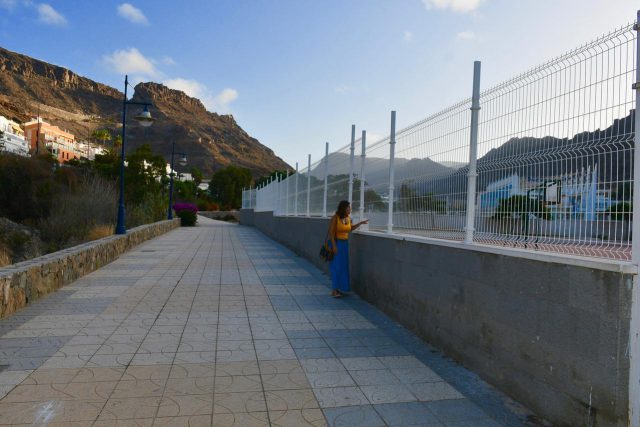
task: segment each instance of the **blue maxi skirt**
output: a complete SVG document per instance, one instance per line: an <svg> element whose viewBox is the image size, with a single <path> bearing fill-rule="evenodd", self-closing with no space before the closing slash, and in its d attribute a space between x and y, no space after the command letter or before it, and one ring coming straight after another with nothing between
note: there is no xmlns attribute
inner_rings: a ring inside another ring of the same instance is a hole
<svg viewBox="0 0 640 427"><path fill-rule="evenodd" d="M330 270L332 282L332 289L341 291L342 292L350 292L349 265L349 247L348 240L336 239L337 252L330 264Z"/></svg>

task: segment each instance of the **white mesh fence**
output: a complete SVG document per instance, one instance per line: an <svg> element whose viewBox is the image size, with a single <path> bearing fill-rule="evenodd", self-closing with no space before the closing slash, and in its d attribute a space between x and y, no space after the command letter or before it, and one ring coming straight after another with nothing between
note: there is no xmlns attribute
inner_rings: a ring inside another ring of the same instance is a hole
<svg viewBox="0 0 640 427"><path fill-rule="evenodd" d="M479 243L602 258L630 260L636 91L631 88L635 82L637 38L632 25L627 25L562 56L481 93L477 145L477 179L471 200L475 200L473 241ZM378 141L367 141L363 158L361 137L355 141L352 156L350 143L280 182L274 182L243 197L243 204L258 211L275 210L278 215L323 216L325 195L327 216L332 216L339 201L348 199L352 172L352 216L369 218L371 230L388 230L391 222L393 232L458 241L465 239L470 156L471 102L469 98L396 133L393 198L390 191L390 136ZM388 214L390 202L393 212L391 219Z"/></svg>

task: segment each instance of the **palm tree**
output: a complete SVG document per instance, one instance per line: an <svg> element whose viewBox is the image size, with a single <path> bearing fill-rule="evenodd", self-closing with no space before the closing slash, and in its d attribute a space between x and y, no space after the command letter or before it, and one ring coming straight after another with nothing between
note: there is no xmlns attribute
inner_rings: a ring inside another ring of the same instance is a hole
<svg viewBox="0 0 640 427"><path fill-rule="evenodd" d="M110 141L112 140L112 136L109 130L105 129L96 129L91 135L91 137L95 140L100 140L102 141L102 145L105 145L106 141Z"/></svg>

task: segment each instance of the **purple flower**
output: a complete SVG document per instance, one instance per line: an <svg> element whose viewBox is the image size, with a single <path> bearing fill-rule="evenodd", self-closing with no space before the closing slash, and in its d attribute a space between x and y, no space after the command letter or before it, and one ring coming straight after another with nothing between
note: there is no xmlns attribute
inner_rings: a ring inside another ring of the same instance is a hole
<svg viewBox="0 0 640 427"><path fill-rule="evenodd" d="M198 212L198 209L196 204L190 203L175 203L172 208L176 211L174 212L189 211L194 213L194 214Z"/></svg>

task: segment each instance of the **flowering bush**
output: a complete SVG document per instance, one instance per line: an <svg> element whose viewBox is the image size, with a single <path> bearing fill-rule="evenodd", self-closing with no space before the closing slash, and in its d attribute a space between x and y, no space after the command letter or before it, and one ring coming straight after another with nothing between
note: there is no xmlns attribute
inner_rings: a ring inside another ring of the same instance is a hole
<svg viewBox="0 0 640 427"><path fill-rule="evenodd" d="M198 212L198 208L196 204L190 203L174 203L173 208L176 213L180 211L186 210L191 212L196 213Z"/></svg>
<svg viewBox="0 0 640 427"><path fill-rule="evenodd" d="M196 205L192 203L175 203L173 206L174 211L176 212L176 215L180 217L182 226L195 226L197 219L197 215L198 209Z"/></svg>

